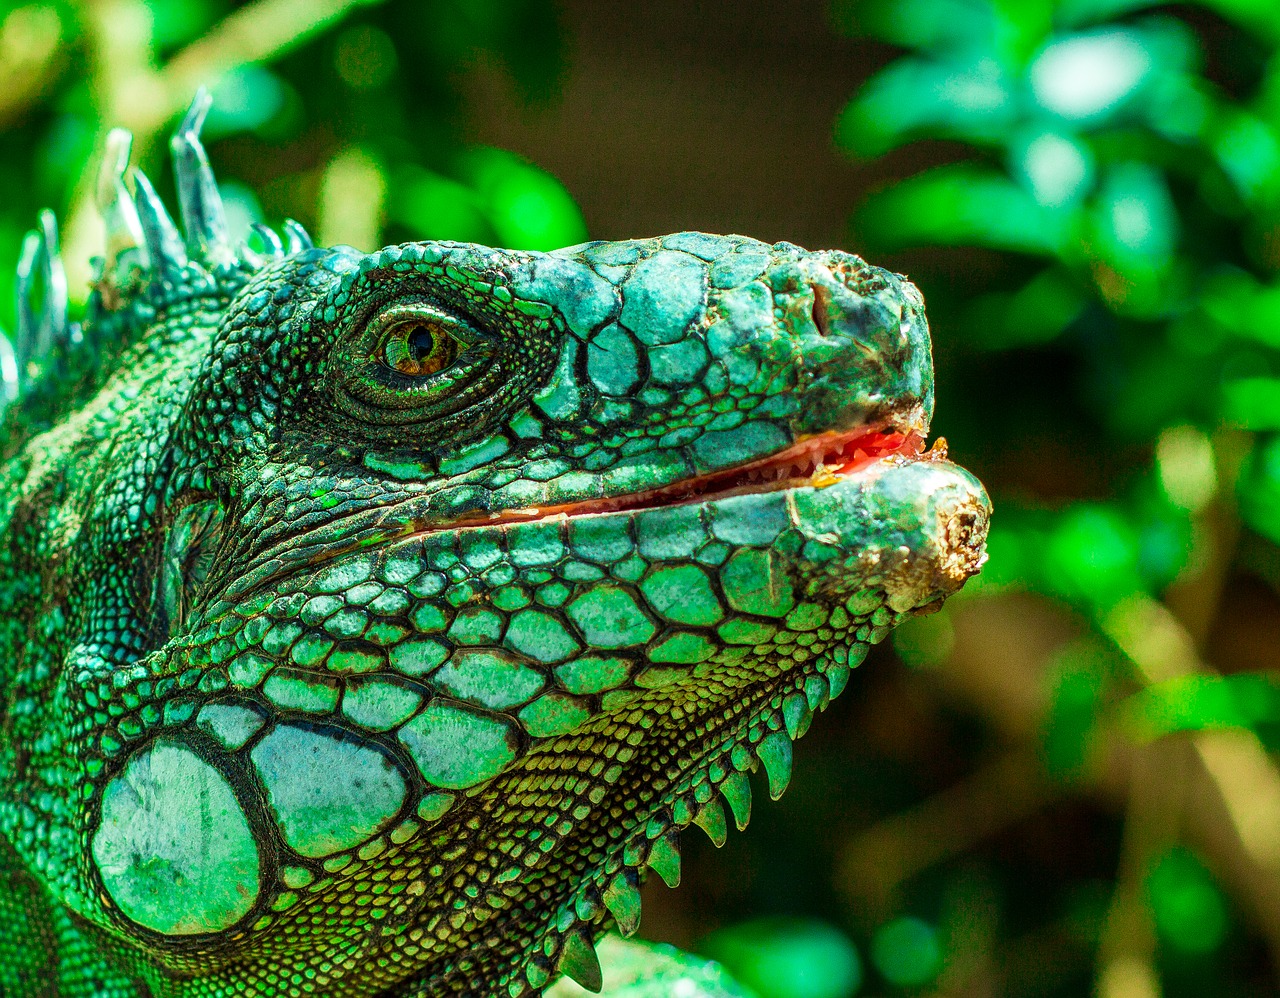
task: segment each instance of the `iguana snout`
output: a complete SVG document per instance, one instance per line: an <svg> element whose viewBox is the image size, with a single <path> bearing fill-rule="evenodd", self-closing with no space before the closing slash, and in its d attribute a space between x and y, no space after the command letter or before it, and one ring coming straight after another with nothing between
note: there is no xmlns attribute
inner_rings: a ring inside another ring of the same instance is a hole
<svg viewBox="0 0 1280 998"><path fill-rule="evenodd" d="M797 335L800 363L803 367L801 412L798 420L802 433L873 424L925 433L934 407L929 333L921 295L905 278L870 266L854 255L833 251L807 255L801 262L812 298L811 323L798 323Z"/></svg>

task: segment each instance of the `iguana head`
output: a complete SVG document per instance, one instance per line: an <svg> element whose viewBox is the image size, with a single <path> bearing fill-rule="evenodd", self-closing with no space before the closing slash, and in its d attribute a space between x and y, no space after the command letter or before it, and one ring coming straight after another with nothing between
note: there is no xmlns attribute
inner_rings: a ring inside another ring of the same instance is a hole
<svg viewBox="0 0 1280 998"><path fill-rule="evenodd" d="M144 178L104 185L114 239L83 340L122 339L110 372L13 460L8 480L22 491L9 534L74 546L25 605L31 662L43 662L47 693L21 677L4 686L7 835L57 898L97 927L121 965L175 994L207 995L241 981L282 994L526 993L564 971L592 983L591 937L609 919L631 932L639 918L638 880L649 866L674 883L680 830L696 822L718 841L751 810L747 773L762 763L772 797L787 786L792 746L874 643L905 615L943 599L980 567L989 505L978 481L924 444L934 396L923 302L912 284L846 253L692 233L534 254L453 243L410 243L374 252L311 248L297 229L254 254L228 244L196 134L199 106L176 143L187 236L181 239ZM35 835L16 835L41 788L60 779L77 788L64 807L35 817ZM25 694L34 702L31 725L11 721Z"/></svg>

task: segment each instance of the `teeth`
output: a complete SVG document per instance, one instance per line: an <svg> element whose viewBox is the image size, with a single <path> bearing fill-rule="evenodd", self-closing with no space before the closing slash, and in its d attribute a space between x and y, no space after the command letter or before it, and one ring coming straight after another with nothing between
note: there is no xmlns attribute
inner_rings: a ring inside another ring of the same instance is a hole
<svg viewBox="0 0 1280 998"><path fill-rule="evenodd" d="M629 868L624 868L618 872L603 892L603 902L616 921L619 930L622 935L628 937L634 934L639 927L641 915L641 900L635 871Z"/></svg>
<svg viewBox="0 0 1280 998"><path fill-rule="evenodd" d="M569 932L564 936L557 966L559 971L573 980L583 988L593 993L599 993L603 985L602 970L589 932L583 927Z"/></svg>
<svg viewBox="0 0 1280 998"><path fill-rule="evenodd" d="M791 742L784 731L775 731L763 737L756 747L756 752L766 771L771 799L776 800L782 796L788 786L791 775L792 761L792 749Z"/></svg>
<svg viewBox="0 0 1280 998"><path fill-rule="evenodd" d="M677 887L680 881L680 858L677 835L674 831L653 841L647 861L649 868L656 872L671 889Z"/></svg>
<svg viewBox="0 0 1280 998"><path fill-rule="evenodd" d="M706 803L694 819L694 823L703 829L716 847L723 847L727 838L727 831L726 820L723 808L718 801L712 800Z"/></svg>
<svg viewBox="0 0 1280 998"><path fill-rule="evenodd" d="M735 824L739 831L744 830L749 822L751 811L751 792L749 783L746 773L735 771L728 774L720 783L718 788L727 801L735 819Z"/></svg>

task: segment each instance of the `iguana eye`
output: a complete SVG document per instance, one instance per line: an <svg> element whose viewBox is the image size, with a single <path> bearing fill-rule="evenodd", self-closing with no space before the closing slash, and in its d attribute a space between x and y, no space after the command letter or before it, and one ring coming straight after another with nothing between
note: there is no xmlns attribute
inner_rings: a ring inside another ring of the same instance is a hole
<svg viewBox="0 0 1280 998"><path fill-rule="evenodd" d="M464 313L416 296L384 304L354 329L342 330L326 372L337 390L335 399L344 410L375 427L420 422L452 413L491 400L511 378L511 368L502 362L503 339L490 328Z"/></svg>
<svg viewBox="0 0 1280 998"><path fill-rule="evenodd" d="M410 307L398 307L380 316L380 324L386 329L379 348L379 358L391 369L411 377L428 377L451 365L458 357L465 344L460 341L465 334L459 322L451 317Z"/></svg>
<svg viewBox="0 0 1280 998"><path fill-rule="evenodd" d="M403 374L418 377L429 376L452 364L460 352L461 344L439 324L422 319L408 319L394 325L389 329L382 347L382 359L390 367Z"/></svg>

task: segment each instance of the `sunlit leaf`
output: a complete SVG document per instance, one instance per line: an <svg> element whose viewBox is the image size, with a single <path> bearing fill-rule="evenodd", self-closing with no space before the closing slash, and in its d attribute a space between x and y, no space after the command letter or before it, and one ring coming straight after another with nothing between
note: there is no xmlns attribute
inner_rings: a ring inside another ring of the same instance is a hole
<svg viewBox="0 0 1280 998"><path fill-rule="evenodd" d="M1136 739L1149 740L1179 731L1232 728L1251 729L1261 724L1280 722L1280 675L1260 673L1231 675L1227 677L1196 675L1181 677L1154 685L1130 698L1124 705L1123 717L1126 730Z"/></svg>
<svg viewBox="0 0 1280 998"><path fill-rule="evenodd" d="M925 134L957 138L979 144L996 144L1015 123L1017 111L1011 85L997 61L989 55L977 55L969 62L939 62L917 59L901 59L873 77L844 109L836 122L836 141L842 148L862 156L875 156Z"/></svg>
<svg viewBox="0 0 1280 998"><path fill-rule="evenodd" d="M263 220L262 208L255 191L247 185L233 180L219 182L218 188L222 198L226 219L228 234L234 241L243 241L248 238L251 224Z"/></svg>
<svg viewBox="0 0 1280 998"><path fill-rule="evenodd" d="M266 124L281 110L285 103L285 88L280 79L267 68L251 64L236 67L224 73L212 89L213 103L205 127L205 135L210 137L242 131L254 130Z"/></svg>
<svg viewBox="0 0 1280 998"><path fill-rule="evenodd" d="M384 165L366 150L358 146L348 146L338 152L323 170L317 202L317 236L323 245L345 244L370 252L381 245L381 230L384 219L387 183Z"/></svg>
<svg viewBox="0 0 1280 998"><path fill-rule="evenodd" d="M1029 79L1033 94L1043 108L1066 119L1081 120L1093 118L1114 110L1134 94L1153 69L1153 59L1142 35L1127 29L1106 29L1062 38L1047 46L1030 68Z"/></svg>
<svg viewBox="0 0 1280 998"><path fill-rule="evenodd" d="M1074 213L1049 209L1038 203L1023 187L998 172L969 164L958 164L920 173L869 199L858 217L860 228L872 235L883 246L902 246L971 244L1045 255L1056 254L1067 241L1074 222Z"/></svg>
<svg viewBox="0 0 1280 998"><path fill-rule="evenodd" d="M1156 443L1156 470L1163 492L1175 506L1194 512L1203 509L1216 494L1218 485L1216 462L1212 444L1208 437L1197 428L1188 424L1169 428L1161 433Z"/></svg>
<svg viewBox="0 0 1280 998"><path fill-rule="evenodd" d="M1151 872L1147 885L1156 926L1163 941L1176 949L1189 954L1211 953L1222 945L1229 927L1227 908L1221 892L1203 863L1190 851L1178 848L1166 853Z"/></svg>
<svg viewBox="0 0 1280 998"><path fill-rule="evenodd" d="M700 951L723 964L736 978L763 998L852 998L861 987L863 972L857 949L845 935L827 923L812 919L790 918L766 918L722 929L707 937L699 946Z"/></svg>
<svg viewBox="0 0 1280 998"><path fill-rule="evenodd" d="M1059 207L1082 197L1091 184L1094 173L1094 157L1088 146L1070 136L1050 131L1041 131L1029 135L1015 145L1011 157L1014 173L1023 180L1037 202L1046 207Z"/></svg>
<svg viewBox="0 0 1280 998"><path fill-rule="evenodd" d="M586 237L585 223L575 201L554 177L511 154L497 149L476 149L465 158L462 171L478 193L501 246L518 249L550 250L580 242Z"/></svg>
<svg viewBox="0 0 1280 998"><path fill-rule="evenodd" d="M872 960L879 973L891 984L901 987L917 987L928 983L936 977L942 965L942 951L936 928L919 918L907 916L896 919L881 927L873 937L871 949Z"/></svg>
<svg viewBox="0 0 1280 998"><path fill-rule="evenodd" d="M1167 183L1159 171L1145 164L1130 162L1113 166L1105 176L1094 211L1094 235L1099 254L1124 274L1165 266L1172 257L1178 233L1178 217Z"/></svg>

